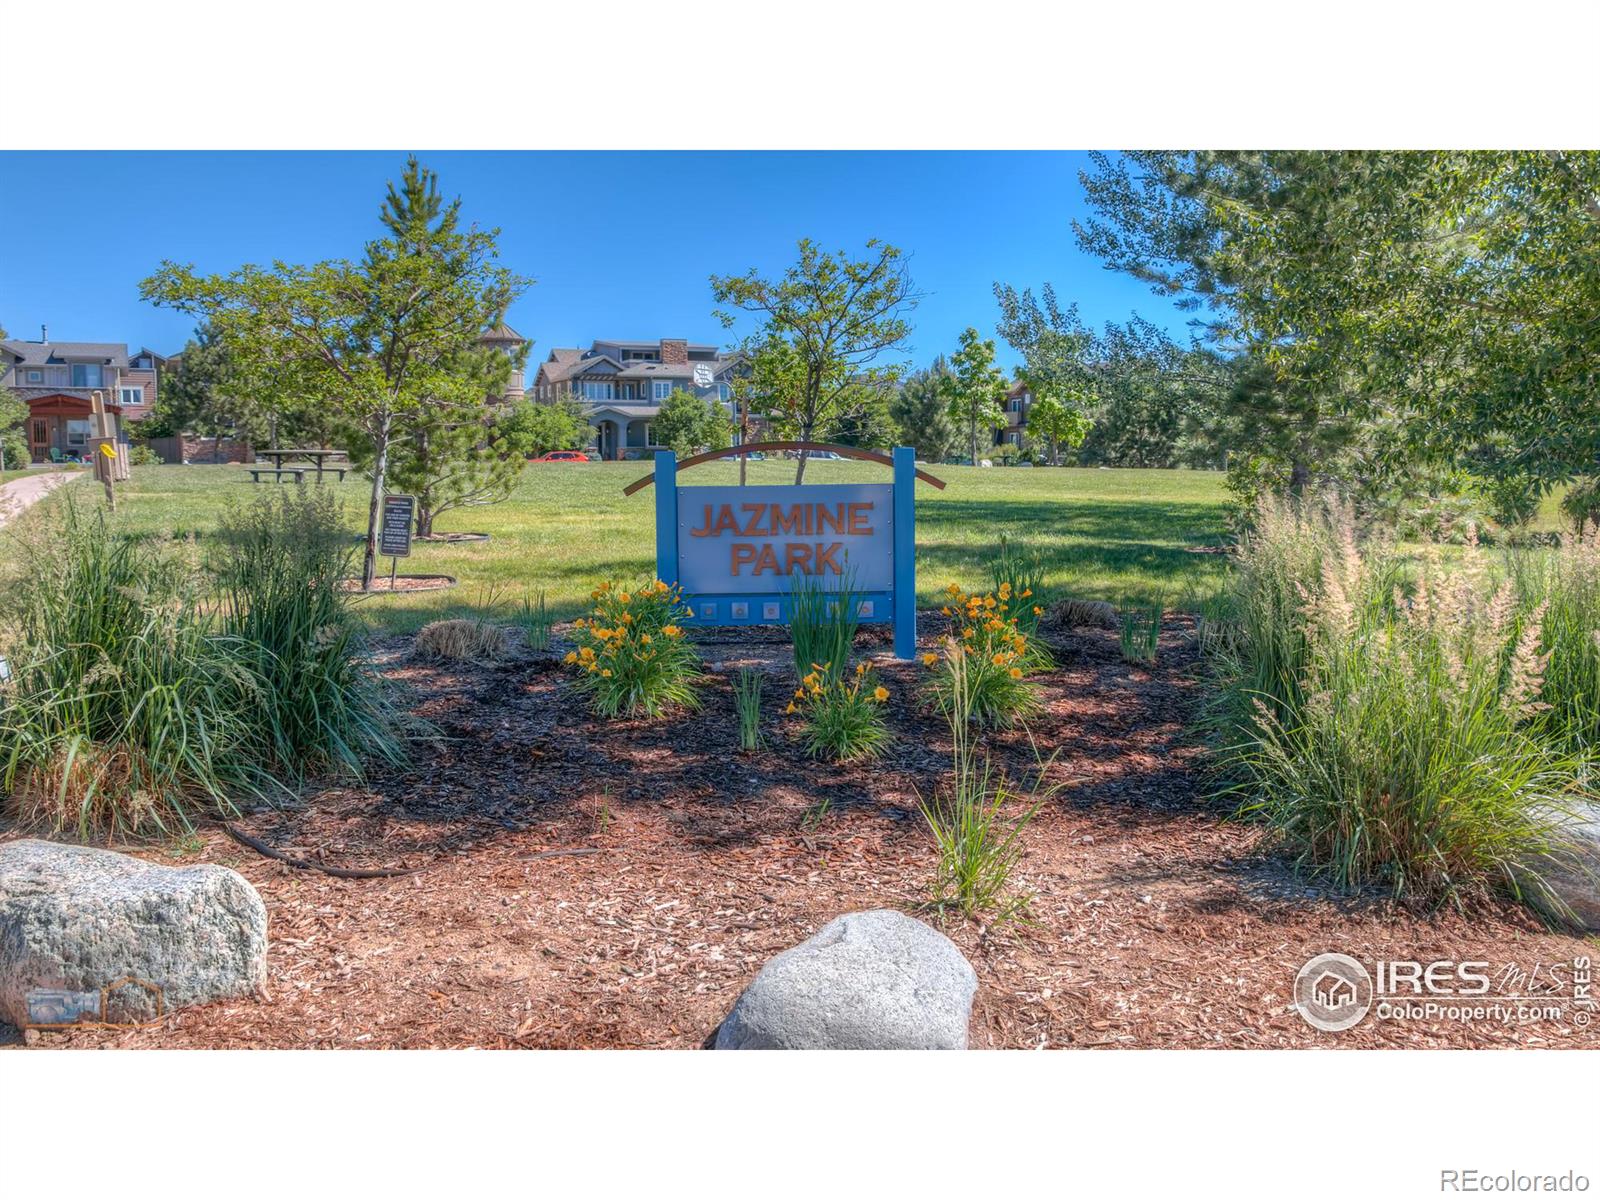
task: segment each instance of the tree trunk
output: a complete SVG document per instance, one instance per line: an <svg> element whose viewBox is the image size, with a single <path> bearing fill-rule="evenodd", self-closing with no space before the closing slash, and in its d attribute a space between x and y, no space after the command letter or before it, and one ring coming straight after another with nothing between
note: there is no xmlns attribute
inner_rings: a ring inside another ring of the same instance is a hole
<svg viewBox="0 0 1600 1200"><path fill-rule="evenodd" d="M969 438L971 461L971 465L975 467L978 465L978 441L976 416L974 414L969 421Z"/></svg>
<svg viewBox="0 0 1600 1200"><path fill-rule="evenodd" d="M1309 480L1309 466L1303 459L1296 458L1292 463L1289 484L1290 494L1295 497L1302 496Z"/></svg>
<svg viewBox="0 0 1600 1200"><path fill-rule="evenodd" d="M378 540L380 529L389 438L390 421L386 417L381 419L374 441L375 455L372 477L367 535L363 558L362 581L363 591L370 591L375 577Z"/></svg>
<svg viewBox="0 0 1600 1200"><path fill-rule="evenodd" d="M424 538L431 537L433 532L433 523L437 514L427 502L425 496L419 496L417 504L416 529L415 531L418 538Z"/></svg>

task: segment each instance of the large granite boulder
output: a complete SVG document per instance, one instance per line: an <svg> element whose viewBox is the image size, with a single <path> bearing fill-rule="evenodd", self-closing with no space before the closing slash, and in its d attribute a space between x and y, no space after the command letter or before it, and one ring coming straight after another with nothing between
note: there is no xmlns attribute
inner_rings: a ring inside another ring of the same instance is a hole
<svg viewBox="0 0 1600 1200"><path fill-rule="evenodd" d="M170 868L111 851L32 840L0 844L0 1020L24 1027L92 1021L136 1023L183 1006L257 993L264 988L268 916L259 894L238 872L215 865Z"/></svg>
<svg viewBox="0 0 1600 1200"><path fill-rule="evenodd" d="M718 1029L715 1049L965 1049L971 1007L977 984L975 972L952 941L926 924L889 909L841 915L808 940L775 956L759 972Z"/></svg>
<svg viewBox="0 0 1600 1200"><path fill-rule="evenodd" d="M1590 931L1600 931L1600 808L1590 808L1582 820L1565 828L1562 835L1571 843L1571 850L1560 855L1558 867L1544 869L1544 877L1555 893L1570 909L1578 927Z"/></svg>

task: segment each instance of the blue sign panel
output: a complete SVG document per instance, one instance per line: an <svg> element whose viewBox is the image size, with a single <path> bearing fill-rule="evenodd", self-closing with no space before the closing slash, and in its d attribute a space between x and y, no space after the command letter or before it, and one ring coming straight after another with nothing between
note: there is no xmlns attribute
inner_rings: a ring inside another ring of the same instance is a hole
<svg viewBox="0 0 1600 1200"><path fill-rule="evenodd" d="M664 450L655 457L657 572L660 579L681 586L696 625L786 624L789 619L789 596L797 577L810 577L833 589L848 586L862 623L893 623L896 656L909 659L915 653L914 451L904 446L893 451L894 485L830 485L678 487L676 456Z"/></svg>

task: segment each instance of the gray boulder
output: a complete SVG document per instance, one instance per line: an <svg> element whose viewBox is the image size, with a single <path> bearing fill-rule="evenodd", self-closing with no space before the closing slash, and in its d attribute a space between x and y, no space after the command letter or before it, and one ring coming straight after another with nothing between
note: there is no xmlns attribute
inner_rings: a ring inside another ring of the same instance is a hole
<svg viewBox="0 0 1600 1200"><path fill-rule="evenodd" d="M75 1023L79 1020L136 1023L183 1006L258 993L264 989L268 915L259 894L240 874L221 866L166 867L110 851L32 840L0 844L0 1020L19 1026Z"/></svg>
<svg viewBox="0 0 1600 1200"><path fill-rule="evenodd" d="M952 941L926 924L889 909L841 915L808 940L773 957L746 988L715 1035L715 1049L965 1049L971 1006L977 986L976 973Z"/></svg>
<svg viewBox="0 0 1600 1200"><path fill-rule="evenodd" d="M1554 868L1546 867L1543 873L1546 882L1571 911L1579 927L1591 931L1600 931L1600 809L1590 809L1584 819L1563 829L1564 836L1572 845L1571 851L1560 855L1560 865Z"/></svg>

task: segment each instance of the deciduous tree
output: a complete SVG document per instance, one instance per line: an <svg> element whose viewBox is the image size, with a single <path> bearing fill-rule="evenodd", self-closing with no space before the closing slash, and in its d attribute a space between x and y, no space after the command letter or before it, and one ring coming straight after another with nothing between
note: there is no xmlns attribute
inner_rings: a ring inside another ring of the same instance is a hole
<svg viewBox="0 0 1600 1200"><path fill-rule="evenodd" d="M950 420L967 434L972 464L978 464L979 429L992 431L1006 425L1004 401L1008 386L1005 375L994 363L996 348L994 341L982 339L977 330L970 327L961 334L959 350L952 356L950 373L941 383Z"/></svg>

